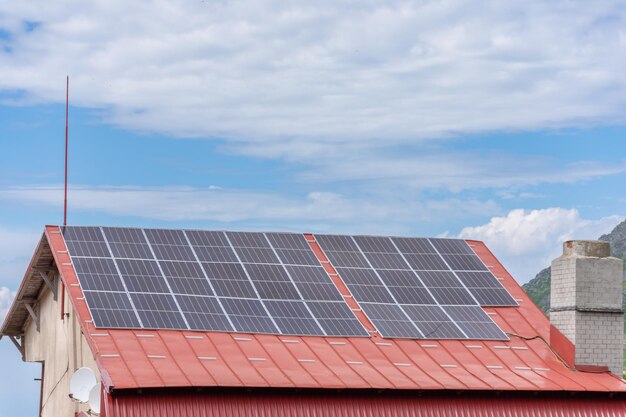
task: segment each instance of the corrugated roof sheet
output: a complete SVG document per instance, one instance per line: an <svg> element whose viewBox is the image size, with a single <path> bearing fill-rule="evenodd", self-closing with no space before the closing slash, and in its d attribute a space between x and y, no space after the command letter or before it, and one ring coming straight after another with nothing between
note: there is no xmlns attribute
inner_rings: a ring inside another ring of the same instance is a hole
<svg viewBox="0 0 626 417"><path fill-rule="evenodd" d="M389 396L369 392L352 395L343 391L340 396L327 393L286 393L282 392L244 393L239 392L229 393L218 392L214 393L179 394L168 392L155 394L124 396L107 396L106 417L110 417L213 416L270 417L302 416L315 417L457 417L497 416L516 417L561 417L565 416L588 417L623 417L626 413L626 401L622 399L592 398L576 398L559 396L539 397L464 395L458 396L426 395L422 397L410 396Z"/></svg>
<svg viewBox="0 0 626 417"><path fill-rule="evenodd" d="M102 371L104 383L110 389L161 387L210 387L351 388L382 389L445 390L626 391L626 382L608 373L585 373L568 368L549 346L551 327L547 319L482 242L468 241L478 255L519 303L519 307L484 308L504 331L510 334L511 341L385 339L375 335L369 338L307 337L230 333L159 330L108 330L94 328L80 288L77 279L58 226L47 226L46 235L83 327L83 331Z"/></svg>

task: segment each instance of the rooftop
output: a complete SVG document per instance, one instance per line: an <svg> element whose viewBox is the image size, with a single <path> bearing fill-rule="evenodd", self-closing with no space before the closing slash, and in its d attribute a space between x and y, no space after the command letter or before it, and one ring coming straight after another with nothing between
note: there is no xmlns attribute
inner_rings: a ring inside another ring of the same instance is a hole
<svg viewBox="0 0 626 417"><path fill-rule="evenodd" d="M63 233L59 226L47 227L0 334L19 335L29 315L25 307L45 286L45 269L56 264L80 320L82 331L99 365L105 385L110 389L174 387L215 387L352 388L438 390L626 391L626 382L606 372L576 370L571 362L573 348L535 305L482 242L473 241L290 234L267 234L145 229L69 228ZM213 267L225 267L244 272L240 280L210 274ZM156 267L152 274L137 273L138 267ZM252 295L244 293L248 287L255 291ZM154 289L161 281L166 287Z"/></svg>

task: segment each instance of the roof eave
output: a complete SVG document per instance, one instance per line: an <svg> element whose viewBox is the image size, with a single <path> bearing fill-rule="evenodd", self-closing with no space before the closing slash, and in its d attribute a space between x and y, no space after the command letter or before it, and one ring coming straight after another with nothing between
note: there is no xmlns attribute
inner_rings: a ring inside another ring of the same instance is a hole
<svg viewBox="0 0 626 417"><path fill-rule="evenodd" d="M26 300L37 300L45 284L42 278L37 272L38 269L49 269L54 266L54 261L49 243L44 232L33 255L14 299L0 328L0 337L5 336L22 336L24 327L30 316L24 305Z"/></svg>

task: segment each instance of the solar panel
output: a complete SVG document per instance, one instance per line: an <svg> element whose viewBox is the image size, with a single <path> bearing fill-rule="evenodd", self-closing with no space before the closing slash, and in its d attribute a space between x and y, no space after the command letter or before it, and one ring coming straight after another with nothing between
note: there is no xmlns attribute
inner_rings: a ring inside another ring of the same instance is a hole
<svg viewBox="0 0 626 417"><path fill-rule="evenodd" d="M353 312L349 308L343 300L339 302L307 302L308 307L317 320L320 325L325 331L327 335L344 336L367 336L368 334L358 320L355 320Z"/></svg>
<svg viewBox="0 0 626 417"><path fill-rule="evenodd" d="M257 299L237 299L223 298L222 303L225 310L237 331L253 333L267 333L280 334L281 332L267 312L262 302Z"/></svg>
<svg viewBox="0 0 626 417"><path fill-rule="evenodd" d="M128 293L124 292L86 291L83 292L93 318L95 324L103 324L103 327L122 328L140 328L142 325L130 301Z"/></svg>
<svg viewBox="0 0 626 417"><path fill-rule="evenodd" d="M508 339L504 333L489 317L482 308L475 306L443 306L446 312L469 338L474 339L493 339L497 340Z"/></svg>
<svg viewBox="0 0 626 417"><path fill-rule="evenodd" d="M188 322L190 329L196 330L233 331L233 326L216 297L194 296L177 295L176 297L183 312Z"/></svg>
<svg viewBox="0 0 626 417"><path fill-rule="evenodd" d="M441 306L433 305L404 305L403 309L421 331L424 338L439 339L461 339L466 338L466 334L460 329L458 323L453 320Z"/></svg>
<svg viewBox="0 0 626 417"><path fill-rule="evenodd" d="M103 291L125 291L124 285L117 271L114 263L111 259L103 258L76 258L74 262L74 268L81 277L82 288L86 290Z"/></svg>
<svg viewBox="0 0 626 417"><path fill-rule="evenodd" d="M338 290L316 257L303 235L284 233L253 233L122 228L65 227L64 236L96 327L178 329L328 336L368 336L367 332L347 306Z"/></svg>
<svg viewBox="0 0 626 417"><path fill-rule="evenodd" d="M84 227L64 227L63 235L96 327L177 329L327 336L368 336L367 332L349 307L302 234ZM515 306L515 301L477 256L466 242L461 240L330 235L317 235L316 240L365 313L383 337L414 338L448 338L507 339L505 335L479 306Z"/></svg>
<svg viewBox="0 0 626 417"><path fill-rule="evenodd" d="M432 294L420 281L416 279L416 275L414 271L396 270L379 270L378 273L384 283L397 302L401 304L437 304Z"/></svg>
<svg viewBox="0 0 626 417"><path fill-rule="evenodd" d="M284 301L272 300L264 302L268 311L275 321L283 333L303 335L319 335L320 327L316 320L304 302L296 301Z"/></svg>
<svg viewBox="0 0 626 417"><path fill-rule="evenodd" d="M144 328L152 328L183 329L188 327L184 318L181 314L174 297L170 294L134 293L129 293Z"/></svg>
<svg viewBox="0 0 626 417"><path fill-rule="evenodd" d="M504 339L508 338L483 311L479 303L502 305L510 300L510 296L497 280L493 281L484 276L466 275L458 276L463 272L474 274L488 270L465 241L449 239L398 238L362 236L316 235L316 239L346 285L377 330L385 337L464 339ZM459 313L452 317L448 310Z"/></svg>
<svg viewBox="0 0 626 417"><path fill-rule="evenodd" d="M401 338L422 338L423 334L419 330L414 321L409 318L401 306L396 304L372 303L360 303L363 310L379 332L386 337Z"/></svg>
<svg viewBox="0 0 626 417"><path fill-rule="evenodd" d="M455 273L476 299L481 306L516 306L517 302L500 283L490 271L458 271Z"/></svg>
<svg viewBox="0 0 626 417"><path fill-rule="evenodd" d="M392 238L394 242L421 277L425 281L435 274L440 274L429 271L451 271L461 284L471 295L475 302L468 303L469 297L465 292L452 285L448 285L446 290L442 289L443 285L437 285L433 293L442 300L441 303L448 304L473 304L477 303L482 306L518 306L517 302L500 283L464 240L456 239L427 239L405 238ZM429 255L414 253L418 251L425 252L429 249L425 245L429 241L434 252ZM440 260L435 260L436 256L440 256ZM423 256L429 256L428 260Z"/></svg>

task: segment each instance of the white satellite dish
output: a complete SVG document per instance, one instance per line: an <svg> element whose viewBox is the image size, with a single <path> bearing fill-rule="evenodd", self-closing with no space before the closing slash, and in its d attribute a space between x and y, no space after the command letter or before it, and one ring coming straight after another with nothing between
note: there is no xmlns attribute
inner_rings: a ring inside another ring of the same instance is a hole
<svg viewBox="0 0 626 417"><path fill-rule="evenodd" d="M90 391L89 395L88 404L90 407L90 413L96 414L100 415L100 405L101 395L100 384L95 384Z"/></svg>
<svg viewBox="0 0 626 417"><path fill-rule="evenodd" d="M92 388L98 383L95 374L90 368L82 367L75 371L70 382L70 398L80 402L85 403L89 400L89 395Z"/></svg>

